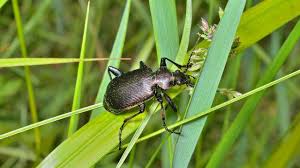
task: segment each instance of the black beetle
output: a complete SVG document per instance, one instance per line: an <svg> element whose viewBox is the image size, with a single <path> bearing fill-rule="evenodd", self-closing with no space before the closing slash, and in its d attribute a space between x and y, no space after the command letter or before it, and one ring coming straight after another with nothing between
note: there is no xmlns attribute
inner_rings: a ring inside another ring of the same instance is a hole
<svg viewBox="0 0 300 168"><path fill-rule="evenodd" d="M115 114L119 114L138 106L139 108L139 112L125 119L120 129L119 134L119 149L121 149L121 139L122 131L126 123L131 119L144 112L145 108L145 102L151 98L155 97L161 106L161 115L164 128L169 132L180 134L169 129L166 125L165 116L165 110L163 106L163 97L175 112L177 112L176 106L172 101L170 97L165 93L168 89L176 85L182 85L184 84L188 86L193 87L191 80L192 76L185 74L190 65L180 65L167 58L161 58L160 68L154 72L147 66L141 61L140 64L140 68L135 70L124 73L118 69L111 66L108 67L108 73L111 80L107 87L107 89L104 97L103 104L106 110ZM176 70L175 72L171 72L166 65L166 61L170 61L173 64L180 69L184 69L184 71ZM112 79L111 73L116 77Z"/></svg>

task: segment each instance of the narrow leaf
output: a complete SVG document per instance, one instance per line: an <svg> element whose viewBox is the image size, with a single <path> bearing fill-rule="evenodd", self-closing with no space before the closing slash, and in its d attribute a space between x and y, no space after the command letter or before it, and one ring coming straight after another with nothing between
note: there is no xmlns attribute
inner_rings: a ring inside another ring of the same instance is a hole
<svg viewBox="0 0 300 168"><path fill-rule="evenodd" d="M182 64L183 64L187 63L188 57L186 55L189 44L189 40L192 24L192 2L191 0L187 0L186 3L186 11L185 22L182 37L180 44L180 45L179 49L177 53L176 60L175 62Z"/></svg>
<svg viewBox="0 0 300 168"><path fill-rule="evenodd" d="M246 2L245 0L239 1L230 0L227 4L224 15L218 26L218 28L214 35L211 46L208 52L208 55L206 60L200 77L195 86L194 93L189 103L189 107L186 116L188 117L192 116L196 114L200 111L204 111L210 108L213 102L215 94L219 84L224 69L226 64L227 58L231 48L239 22L241 16ZM181 134L175 147L175 152L173 162L174 167L187 167L195 148L205 123L206 117L200 120L183 126Z"/></svg>
<svg viewBox="0 0 300 168"><path fill-rule="evenodd" d="M95 61L104 61L113 59L124 60L131 60L128 58L90 58L86 59L70 58L3 58L5 59L0 59L0 68L8 67L27 66L45 65L54 64L55 64L74 63L82 61L88 62Z"/></svg>
<svg viewBox="0 0 300 168"><path fill-rule="evenodd" d="M72 111L76 110L80 107L80 103L82 84L83 74L84 66L84 62L82 61L80 61L78 67L77 77L76 81L74 94L72 107ZM87 6L85 22L84 27L84 31L82 39L81 49L80 56L80 60L84 59L85 57L86 45L87 35L87 31L89 16L90 1L88 1ZM68 136L71 136L77 129L78 125L79 115L73 115L75 116L71 116L69 126L68 132Z"/></svg>
<svg viewBox="0 0 300 168"><path fill-rule="evenodd" d="M29 67L25 66L24 68L26 84L28 93L29 106L31 115L32 122L37 122L38 120L38 116L36 103L35 96L31 79L31 72ZM18 38L20 42L20 47L22 55L23 58L27 58L27 51L24 34L22 22L19 9L18 0L12 0L12 4L17 28ZM36 128L34 131L35 143L36 147L35 145L37 155L39 155L41 144L41 137L39 128Z"/></svg>
<svg viewBox="0 0 300 168"><path fill-rule="evenodd" d="M3 139L7 138L14 135L25 132L32 129L45 125L59 120L67 118L73 115L75 115L93 110L100 107L103 107L102 103L97 104L92 105L82 108L81 108L77 110L65 113L54 117L37 122L14 130L0 135L0 140Z"/></svg>
<svg viewBox="0 0 300 168"><path fill-rule="evenodd" d="M179 42L178 29L176 9L175 1L163 0L164 1L158 0L149 0L150 9L151 13L153 27L153 31L155 39L158 66L160 64L161 58L166 57L174 61L175 61L176 57L176 53L178 52L179 46ZM171 163L171 158L165 157L162 158L163 165ZM169 150L168 149L169 154L165 156L169 156L172 155L173 151ZM182 46L181 52L184 52L185 46ZM162 166L165 167L171 167L171 165L166 165L168 166ZM172 67L169 63L168 66L170 68ZM167 144L163 145L166 146Z"/></svg>
<svg viewBox="0 0 300 168"><path fill-rule="evenodd" d="M160 58L165 57L169 58L173 60L175 59L176 53L178 51L179 43L178 33L177 18L176 13L175 2L173 1L150 0L149 2L152 19L153 28L156 46L157 54L157 61L160 62Z"/></svg>
<svg viewBox="0 0 300 168"><path fill-rule="evenodd" d="M269 34L295 17L299 16L300 12L300 0L266 0L251 8L244 13L242 17L238 28L237 35L240 39L241 43L239 49L242 50L255 43ZM281 12L284 11L284 14ZM268 24L264 23L268 22ZM250 34L250 32L254 32Z"/></svg>

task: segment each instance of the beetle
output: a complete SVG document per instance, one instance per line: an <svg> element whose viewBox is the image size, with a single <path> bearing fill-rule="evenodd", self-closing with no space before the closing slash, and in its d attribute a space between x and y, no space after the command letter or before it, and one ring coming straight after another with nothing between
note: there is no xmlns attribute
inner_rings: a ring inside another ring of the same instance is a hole
<svg viewBox="0 0 300 168"><path fill-rule="evenodd" d="M122 141L122 131L126 123L133 118L140 114L144 112L145 108L145 102L155 97L160 104L161 108L161 115L163 126L165 130L171 133L179 134L180 133L169 129L166 124L165 114L165 110L163 106L163 97L169 105L170 105L174 112L178 112L176 106L171 99L166 93L167 90L177 85L185 85L193 87L192 79L190 75L186 74L187 70L190 66L190 64L184 65L180 65L173 61L167 58L161 58L160 66L157 71L153 71L141 61L139 69L131 71L125 73L118 69L109 65L108 69L108 73L111 80L106 88L106 92L104 96L103 103L105 109L110 112L117 115L125 112L136 107L140 108L138 112L129 117L124 119L123 123L119 131L119 150L121 149ZM168 61L176 66L178 70L171 72L167 67L166 61ZM113 74L115 77L111 78Z"/></svg>

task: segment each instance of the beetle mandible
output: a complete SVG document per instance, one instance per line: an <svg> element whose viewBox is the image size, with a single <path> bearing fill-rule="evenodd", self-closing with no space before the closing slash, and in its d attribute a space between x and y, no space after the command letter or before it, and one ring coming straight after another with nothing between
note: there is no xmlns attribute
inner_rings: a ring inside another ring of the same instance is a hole
<svg viewBox="0 0 300 168"><path fill-rule="evenodd" d="M180 133L169 129L166 124L165 117L165 110L163 106L163 97L171 107L175 113L177 110L176 105L172 101L170 97L166 94L166 90L174 86L179 85L185 85L193 87L193 83L192 83L190 75L186 74L187 70L190 66L190 64L184 65L180 65L173 61L167 58L161 58L160 66L157 71L153 71L141 61L140 64L140 68L135 70L131 71L125 73L114 67L110 66L108 68L108 73L111 80L107 87L103 102L103 104L106 110L114 114L119 114L127 111L135 107L139 107L139 112L134 114L128 118L124 119L123 123L119 131L119 149L121 149L121 143L122 131L126 123L131 119L144 112L145 108L145 102L149 100L154 97L160 103L161 107L161 115L163 126L165 130L171 133L179 134ZM166 61L168 61L175 65L179 70L172 72L167 68ZM112 73L116 77L112 79Z"/></svg>

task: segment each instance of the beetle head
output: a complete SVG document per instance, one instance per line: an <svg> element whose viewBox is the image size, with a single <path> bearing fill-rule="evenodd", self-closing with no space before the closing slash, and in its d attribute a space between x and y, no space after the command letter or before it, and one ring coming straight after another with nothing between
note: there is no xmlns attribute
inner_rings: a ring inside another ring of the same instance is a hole
<svg viewBox="0 0 300 168"><path fill-rule="evenodd" d="M195 85L192 83L192 79L190 79L195 77L186 74L178 70L177 70L173 73L174 79L174 83L177 85L181 85L186 84L188 86L192 87Z"/></svg>

